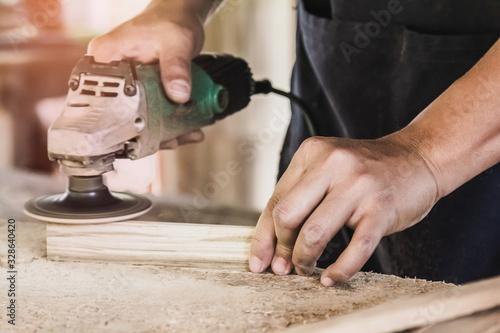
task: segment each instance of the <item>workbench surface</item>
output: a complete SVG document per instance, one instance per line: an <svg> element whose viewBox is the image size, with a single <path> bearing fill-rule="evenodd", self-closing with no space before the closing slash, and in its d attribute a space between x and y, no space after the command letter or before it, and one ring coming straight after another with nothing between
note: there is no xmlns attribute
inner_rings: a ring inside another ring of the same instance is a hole
<svg viewBox="0 0 500 333"><path fill-rule="evenodd" d="M16 302L16 328L8 324L5 310L0 311L0 332L158 332L265 332L317 321L405 296L454 287L443 283L369 273L359 273L350 281L332 288L325 288L320 285L318 272L309 278L292 275L281 277L268 273L259 275L248 272L171 267L165 266L63 262L54 262L46 260L45 239L45 224L31 220L22 214L22 204L32 197L64 190L64 184L52 178L9 170L0 170L0 262L2 274L0 280L1 303L6 304L7 279L7 220L16 219L17 269ZM210 222L237 219L234 210L208 209L206 214L202 211L189 215ZM175 202L165 199L166 204L154 203L163 210L154 209L148 216L155 213L160 219L176 217ZM248 224L258 215L250 212L241 212L238 224Z"/></svg>

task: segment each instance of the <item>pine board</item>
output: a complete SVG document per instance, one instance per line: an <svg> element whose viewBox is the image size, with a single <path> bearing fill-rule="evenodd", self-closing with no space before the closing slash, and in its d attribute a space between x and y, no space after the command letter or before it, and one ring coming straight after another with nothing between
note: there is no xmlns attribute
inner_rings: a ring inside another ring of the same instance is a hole
<svg viewBox="0 0 500 333"><path fill-rule="evenodd" d="M422 328L413 332L457 332L448 328L457 326L456 322L473 325L481 325L481 323L471 315L489 310L487 316L483 318L488 323L496 323L496 329L490 332L499 332L500 328L498 321L500 302L500 276L459 286L453 289L438 291L412 297L403 298L332 319L309 325L300 326L288 332L298 333L302 332L313 333L333 332L340 333L353 333L362 332L367 333L400 332L416 328ZM482 329L460 332L484 332ZM442 326L444 330L434 329L433 327ZM446 322L443 326L437 324Z"/></svg>
<svg viewBox="0 0 500 333"><path fill-rule="evenodd" d="M49 260L69 261L120 262L138 264L153 264L184 267L213 268L222 267L226 269L247 270L247 264L249 249L254 227L246 226L234 226L207 224L159 222L149 221L128 221L114 223L81 225L48 223L46 227L47 243L47 256Z"/></svg>

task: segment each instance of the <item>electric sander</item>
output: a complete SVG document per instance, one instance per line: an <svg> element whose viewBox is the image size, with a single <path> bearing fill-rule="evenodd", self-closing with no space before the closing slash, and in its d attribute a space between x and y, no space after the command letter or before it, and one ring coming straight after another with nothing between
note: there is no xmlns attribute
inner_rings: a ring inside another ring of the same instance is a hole
<svg viewBox="0 0 500 333"><path fill-rule="evenodd" d="M252 94L270 92L274 89L268 81L254 81L247 63L242 59L227 55L204 54L194 59L192 65L192 89L190 99L186 104L176 104L169 100L163 88L158 63L141 64L129 59L107 63L96 62L92 56L84 56L73 69L69 82L69 90L63 111L50 127L48 133L48 158L59 163L61 172L69 177L68 187L65 193L37 198L26 203L24 212L29 216L44 221L62 223L99 223L126 220L139 216L151 209L151 202L145 197L129 193L111 192L103 183L102 175L113 169L113 162L118 158L138 159L153 154L159 150L161 143L213 123L248 106Z"/></svg>

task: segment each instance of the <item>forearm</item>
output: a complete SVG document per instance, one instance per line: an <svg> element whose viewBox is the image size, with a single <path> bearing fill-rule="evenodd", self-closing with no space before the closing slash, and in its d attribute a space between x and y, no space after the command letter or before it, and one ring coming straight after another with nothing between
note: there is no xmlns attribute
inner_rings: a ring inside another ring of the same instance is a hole
<svg viewBox="0 0 500 333"><path fill-rule="evenodd" d="M500 161L500 41L498 41L477 64L467 73L452 85L404 129L394 134L414 146L426 161L436 179L440 197L445 196L478 174Z"/></svg>
<svg viewBox="0 0 500 333"><path fill-rule="evenodd" d="M165 11L174 11L182 10L190 13L195 15L202 22L206 22L217 10L225 0L152 0L148 6L147 6L146 10L154 9L160 12Z"/></svg>

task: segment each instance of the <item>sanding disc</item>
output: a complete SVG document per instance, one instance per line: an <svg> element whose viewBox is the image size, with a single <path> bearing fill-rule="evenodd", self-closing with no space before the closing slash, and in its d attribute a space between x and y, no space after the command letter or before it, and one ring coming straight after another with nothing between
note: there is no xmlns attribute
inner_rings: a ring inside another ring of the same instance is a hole
<svg viewBox="0 0 500 333"><path fill-rule="evenodd" d="M96 177L70 177L70 185L67 191L62 194L44 196L28 201L25 205L24 213L29 216L39 220L58 223L76 224L103 223L121 221L131 219L139 216L150 210L152 205L150 200L142 196L128 193L118 192L110 192L107 187L102 184L102 178Z"/></svg>

